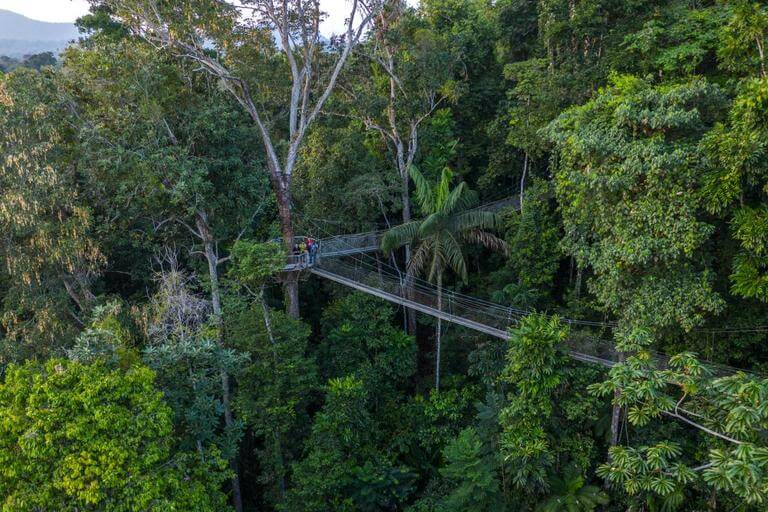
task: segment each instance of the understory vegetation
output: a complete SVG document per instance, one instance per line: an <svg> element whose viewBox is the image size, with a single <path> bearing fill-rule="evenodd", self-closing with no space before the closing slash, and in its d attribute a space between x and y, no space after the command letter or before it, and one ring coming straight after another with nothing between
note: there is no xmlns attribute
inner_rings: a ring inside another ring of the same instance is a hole
<svg viewBox="0 0 768 512"><path fill-rule="evenodd" d="M332 3L348 17L343 34L326 38L317 1L297 0L91 0L91 12L78 21L82 37L56 59L49 54L0 67L0 508L4 511L544 511L759 511L768 508L768 76L768 4L741 0L420 0L353 0ZM306 271L284 272L295 236L312 237L383 231L378 252L345 256L351 267L400 271L406 300L436 285L435 308L454 314L457 295L468 309L504 306L508 338L494 337L342 286ZM505 209L488 212L481 205L511 197Z"/></svg>

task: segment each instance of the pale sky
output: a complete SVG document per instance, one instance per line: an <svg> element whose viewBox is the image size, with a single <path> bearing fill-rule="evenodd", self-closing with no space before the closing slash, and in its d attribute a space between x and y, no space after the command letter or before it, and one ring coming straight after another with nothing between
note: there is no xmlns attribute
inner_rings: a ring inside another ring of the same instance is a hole
<svg viewBox="0 0 768 512"><path fill-rule="evenodd" d="M0 9L13 11L33 19L52 22L73 22L88 11L88 2L84 0L0 0ZM344 21L348 6L348 0L321 0L321 7L330 14L324 24L322 32L326 34L342 32L344 25Z"/></svg>
<svg viewBox="0 0 768 512"><path fill-rule="evenodd" d="M88 2L85 0L0 0L0 9L9 10L37 20L52 22L73 22L88 11Z"/></svg>

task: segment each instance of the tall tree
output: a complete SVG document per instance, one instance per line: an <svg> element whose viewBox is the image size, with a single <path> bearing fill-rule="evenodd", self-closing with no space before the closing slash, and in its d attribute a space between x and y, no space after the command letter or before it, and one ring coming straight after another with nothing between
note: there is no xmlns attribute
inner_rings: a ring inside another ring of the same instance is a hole
<svg viewBox="0 0 768 512"><path fill-rule="evenodd" d="M6 271L12 277L4 299L4 324L9 336L18 342L14 352L28 356L43 355L73 340L73 327L81 326L95 298L92 288L93 281L103 264L103 257L93 233L92 212L84 198L79 162L80 148L76 142L76 120L71 99L62 90L60 76L52 69L40 73L25 69L0 77L0 151L3 155L0 165L0 251Z"/></svg>
<svg viewBox="0 0 768 512"><path fill-rule="evenodd" d="M323 16L319 1L295 0L244 0L235 6L221 0L171 2L155 0L92 0L93 5L107 5L136 33L158 46L169 50L178 57L195 63L204 71L218 78L223 86L246 111L257 128L264 146L270 178L277 201L282 235L288 251L292 249L294 233L292 217L291 185L299 151L309 128L317 118L336 85L339 76L351 52L377 11L378 0L352 0L343 37L336 48L328 48L320 32L320 26ZM289 313L296 318L299 314L298 276L293 273L286 275L285 286ZM288 66L289 74L286 80L276 70L275 64L281 60ZM290 84L287 98L274 98L283 91L284 80ZM265 104L272 103L278 112L272 112ZM272 42L272 33L276 34L278 46ZM272 74L263 75L263 69L268 69Z"/></svg>
<svg viewBox="0 0 768 512"><path fill-rule="evenodd" d="M353 111L366 127L382 137L400 180L400 195L403 223L411 222L412 218L409 169L415 162L420 144L419 133L421 124L438 109L456 96L453 68L457 60L443 37L429 27L419 15L402 0L388 0L375 17L370 40L362 49L359 64L363 69L352 75L343 90L352 95ZM409 332L415 333L415 311L409 309L408 316ZM405 261L407 266L411 259L411 248L408 243L405 247Z"/></svg>
<svg viewBox="0 0 768 512"><path fill-rule="evenodd" d="M701 323L706 314L719 311L723 302L713 289L711 271L701 264L702 247L714 228L702 220L700 198L696 192L702 185L700 177L705 162L696 151L698 142L722 107L723 95L717 87L698 78L683 84L656 87L645 81L631 76L616 77L610 87L584 106L572 108L550 126L550 139L557 144L556 190L563 214L566 247L583 268L591 268L596 276L590 285L605 308L619 317L619 336L625 336L638 327L659 332L672 328L688 330ZM614 443L618 442L619 410L615 407L612 427Z"/></svg>
<svg viewBox="0 0 768 512"><path fill-rule="evenodd" d="M476 512L481 512L490 510L499 511L504 510L500 486L492 458L484 453L483 443L475 429L468 428L461 431L457 438L451 441L444 450L444 456L447 463L439 472L454 485L453 489L444 499L440 506L442 510L458 510Z"/></svg>
<svg viewBox="0 0 768 512"><path fill-rule="evenodd" d="M442 311L443 279L446 270L451 269L466 283L468 273L462 245L468 243L478 244L495 251L506 251L506 242L487 231L500 227L500 218L494 213L471 209L477 204L477 197L463 181L451 189L453 174L447 167L443 169L439 183L433 186L413 165L409 170L416 187L416 195L421 211L426 217L422 220L405 223L389 230L382 239L382 251L389 252L410 243L415 249L407 271L410 276L426 272L428 279L437 286L437 310ZM435 388L439 389L440 379L441 341L442 319L438 316L436 336Z"/></svg>
<svg viewBox="0 0 768 512"><path fill-rule="evenodd" d="M71 49L66 55L65 68L79 78L69 85L80 105L79 112L82 125L84 161L91 162L92 200L109 220L123 228L139 231L152 243L181 243L188 245L190 254L203 257L206 265L207 284L210 291L211 317L218 329L216 342L222 350L224 345L221 267L228 259L226 248L250 229L269 201L269 184L256 170L262 168L262 151L253 148L259 139L243 114L228 105L226 96L212 87L207 76L192 74L186 64L158 54L141 39L122 36L115 44L102 30L94 34L83 49ZM230 377L225 365L219 365L222 408L227 429L236 430L231 404ZM233 485L236 496L239 485L235 479ZM193 237L191 241L183 237L184 231Z"/></svg>
<svg viewBox="0 0 768 512"><path fill-rule="evenodd" d="M100 361L89 364L52 359L45 363L29 362L22 366L10 365L0 383L0 411L5 419L0 426L0 489L3 508L10 510L124 510L129 511L169 509L212 511L226 510L225 500L212 476L189 465L184 453L172 453L172 412L154 385L154 373L144 366L124 361L126 368Z"/></svg>
<svg viewBox="0 0 768 512"><path fill-rule="evenodd" d="M281 271L285 263L285 254L282 246L275 243L255 243L248 240L239 240L232 248L233 263L229 273L237 286L244 287L254 304L233 299L235 312L227 317L226 329L231 343L240 350L251 355L251 361L236 372L238 383L236 404L242 419L263 442L264 448L260 452L262 479L269 490L266 494L267 501L278 503L285 502L292 461L301 453L298 441L309 419L307 410L314 392L318 386L314 358L307 354L307 344L310 337L310 328L301 321L269 308L265 295L265 289L269 281Z"/></svg>

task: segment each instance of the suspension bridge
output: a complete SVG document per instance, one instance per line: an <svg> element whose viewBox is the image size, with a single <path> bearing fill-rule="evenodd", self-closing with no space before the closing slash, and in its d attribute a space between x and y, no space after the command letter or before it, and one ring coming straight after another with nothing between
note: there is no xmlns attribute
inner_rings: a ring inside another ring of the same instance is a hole
<svg viewBox="0 0 768 512"><path fill-rule="evenodd" d="M508 328L518 322L528 311L496 303L483 299L466 295L444 288L439 289L433 284L400 271L397 267L372 254L380 252L381 241L386 230L375 230L363 233L329 236L317 239L318 249L314 257L304 253L289 256L285 272L307 271L320 277L405 307L481 333L503 339L509 339ZM568 341L569 356L577 360L612 367L618 360L611 341L587 336L577 336ZM497 212L505 208L520 209L520 199L514 196L478 206L478 210ZM605 328L611 324L568 319L562 319L566 323L588 327ZM438 308L438 296L442 297ZM298 237L299 242L304 238Z"/></svg>
<svg viewBox="0 0 768 512"><path fill-rule="evenodd" d="M405 307L481 333L505 340L509 339L509 329L532 311L497 303L444 288L439 288L432 283L401 271L394 262L390 263L379 257L382 238L388 229L380 229L361 233L317 237L318 249L314 259L307 253L289 256L284 272L305 271L322 278ZM611 367L618 363L620 354L616 351L612 333L615 323L566 318L561 317L561 321L571 326L571 335L565 344L570 357L579 361ZM504 208L520 209L520 197L511 197L477 206L475 210L498 212ZM729 375L742 370L718 363L702 360L714 375ZM662 353L652 352L658 368L667 367L668 357ZM702 332L720 332L719 329L703 329ZM312 230L324 231L315 223ZM438 308L438 295L442 299ZM753 332L754 328L743 331Z"/></svg>

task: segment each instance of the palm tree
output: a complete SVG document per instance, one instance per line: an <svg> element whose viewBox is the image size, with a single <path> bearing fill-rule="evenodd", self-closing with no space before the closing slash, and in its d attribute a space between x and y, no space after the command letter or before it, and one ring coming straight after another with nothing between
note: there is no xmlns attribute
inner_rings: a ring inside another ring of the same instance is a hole
<svg viewBox="0 0 768 512"><path fill-rule="evenodd" d="M394 227L385 234L382 240L382 251L387 252L409 244L414 250L406 273L409 277L426 273L427 279L437 286L437 310L442 311L442 284L445 271L449 268L466 283L467 279L467 269L462 247L469 243L479 244L492 250L507 251L506 242L485 230L496 229L501 223L499 215L472 208L477 205L477 196L463 181L451 189L452 172L448 168L444 168L439 182L433 187L415 166L411 166L409 173L415 185L417 202L425 218ZM439 390L440 376L441 332L442 320L438 316L436 332L436 366L435 387Z"/></svg>
<svg viewBox="0 0 768 512"><path fill-rule="evenodd" d="M580 471L573 466L569 466L562 477L553 477L550 481L551 485L549 498L536 507L536 512L591 512L599 505L606 505L609 501L608 496L596 486L587 485Z"/></svg>

